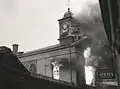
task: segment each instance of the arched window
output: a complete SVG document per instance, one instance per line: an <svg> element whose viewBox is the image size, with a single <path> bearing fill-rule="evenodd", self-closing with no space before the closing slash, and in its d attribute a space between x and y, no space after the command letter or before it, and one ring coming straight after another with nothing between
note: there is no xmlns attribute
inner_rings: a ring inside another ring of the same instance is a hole
<svg viewBox="0 0 120 89"><path fill-rule="evenodd" d="M37 71L36 65L33 63L32 63L29 68L29 71L33 73L36 73Z"/></svg>

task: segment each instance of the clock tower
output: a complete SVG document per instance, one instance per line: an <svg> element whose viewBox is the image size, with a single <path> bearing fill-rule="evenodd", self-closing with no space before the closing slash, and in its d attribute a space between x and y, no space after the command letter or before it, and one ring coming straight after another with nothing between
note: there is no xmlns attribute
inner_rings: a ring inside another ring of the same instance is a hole
<svg viewBox="0 0 120 89"><path fill-rule="evenodd" d="M76 31L78 34L80 32L79 28L76 26L79 24L77 20L73 17L73 13L69 10L71 9L69 7L67 12L65 12L65 13L63 17L63 18L58 20L59 22L59 39L57 40L59 40L61 44L69 44L74 41L75 41L76 35L77 34L72 34Z"/></svg>

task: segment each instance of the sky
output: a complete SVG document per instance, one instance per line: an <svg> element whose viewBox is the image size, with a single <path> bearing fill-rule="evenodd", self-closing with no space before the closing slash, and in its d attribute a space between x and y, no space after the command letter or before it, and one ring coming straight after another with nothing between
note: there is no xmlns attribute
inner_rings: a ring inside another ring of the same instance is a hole
<svg viewBox="0 0 120 89"><path fill-rule="evenodd" d="M57 44L60 42L57 40L59 37L59 25L57 20L62 18L64 14L67 10L68 4L68 0L0 0L0 46L6 46L12 49L12 44L18 44L19 46L19 51L24 51L24 52L33 50ZM73 13L77 13L81 12L83 8L84 8L89 4L98 2L98 0L71 0L70 6L71 10Z"/></svg>

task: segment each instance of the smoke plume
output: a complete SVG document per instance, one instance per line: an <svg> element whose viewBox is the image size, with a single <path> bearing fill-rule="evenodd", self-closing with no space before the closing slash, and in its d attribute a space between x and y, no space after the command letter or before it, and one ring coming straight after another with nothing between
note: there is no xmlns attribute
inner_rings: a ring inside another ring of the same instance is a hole
<svg viewBox="0 0 120 89"><path fill-rule="evenodd" d="M81 33L82 34L86 34L87 36L93 38L92 43L90 47L91 51L91 53L88 51L90 50L84 49L84 51L87 50L87 55L89 54L91 56L87 58L85 57L86 55L84 55L84 57L86 60L86 64L85 68L90 71L90 73L92 73L95 71L91 70L97 68L99 67L100 68L110 68L111 65L112 67L111 51L108 46L105 45L108 45L108 41L104 27L103 23L102 22L101 12L100 9L99 4L98 2L94 3L93 2L89 3L86 3L86 6L78 13L73 16L78 20L78 21L80 25L80 28L79 26ZM88 71L84 71L88 73L87 74L89 74L88 76L91 76ZM85 79L90 83L92 82L88 81L89 80L91 79ZM86 76L86 78L88 78L90 77L87 77L87 75ZM91 68L90 70L89 68L90 66ZM106 62L110 61L109 62L109 63ZM96 67L96 64L98 66ZM92 77L92 74L91 75Z"/></svg>
<svg viewBox="0 0 120 89"><path fill-rule="evenodd" d="M99 3L91 3L87 2L89 3L86 2L86 4L81 11L77 13L74 15L76 19L77 18L81 23L88 24L93 24L100 23L98 22L102 20L101 17L101 12L99 7Z"/></svg>
<svg viewBox="0 0 120 89"><path fill-rule="evenodd" d="M91 37L93 38L92 47L93 47L92 50L96 50L98 45L107 45L108 43L107 37L106 34L102 21L101 13L100 9L99 4L98 2L90 2L92 3L86 2L86 6L78 13L73 16L78 20L78 21L80 24L80 29L82 34L86 34Z"/></svg>

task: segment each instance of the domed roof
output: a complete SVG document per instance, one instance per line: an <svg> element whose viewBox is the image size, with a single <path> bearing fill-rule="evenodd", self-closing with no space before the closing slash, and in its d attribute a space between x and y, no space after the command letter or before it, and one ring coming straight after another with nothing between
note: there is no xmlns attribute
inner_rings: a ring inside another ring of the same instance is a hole
<svg viewBox="0 0 120 89"><path fill-rule="evenodd" d="M72 17L73 15L73 14L70 10L70 9L69 7L67 13L66 11L63 18Z"/></svg>

